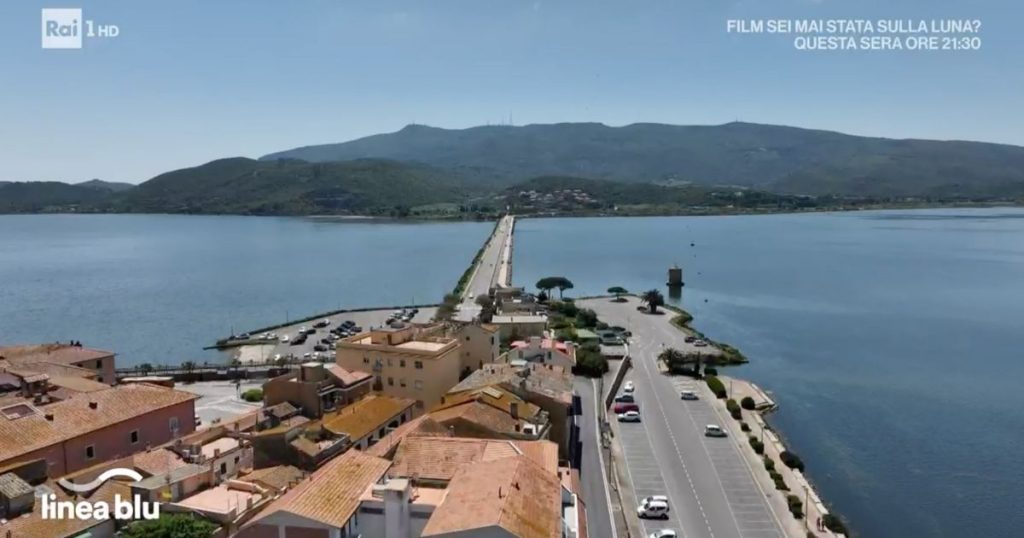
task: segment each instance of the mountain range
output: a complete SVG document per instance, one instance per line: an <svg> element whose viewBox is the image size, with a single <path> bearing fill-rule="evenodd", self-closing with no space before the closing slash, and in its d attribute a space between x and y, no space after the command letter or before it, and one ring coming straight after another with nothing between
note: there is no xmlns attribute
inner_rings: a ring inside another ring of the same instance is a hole
<svg viewBox="0 0 1024 538"><path fill-rule="evenodd" d="M910 197L933 201L994 200L1020 201L1024 195L1024 147L964 141L902 140L855 136L835 132L770 125L735 123L713 126L685 126L645 123L613 128L596 122L518 126L484 126L461 129L444 129L419 125L341 143L301 147L265 155L259 159L229 158L161 174L137 186L93 180L75 184L52 182L0 182L0 213L68 211L268 214L405 214L415 207L456 206L462 214L512 202L519 191L551 192L562 187L592 192L591 205L715 205L723 200L721 192L744 191L744 204L755 200L785 208L797 197L888 200Z"/></svg>

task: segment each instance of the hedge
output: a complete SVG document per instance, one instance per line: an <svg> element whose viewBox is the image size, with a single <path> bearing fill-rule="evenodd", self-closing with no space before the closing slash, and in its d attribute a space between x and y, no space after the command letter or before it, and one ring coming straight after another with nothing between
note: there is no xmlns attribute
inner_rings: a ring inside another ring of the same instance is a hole
<svg viewBox="0 0 1024 538"><path fill-rule="evenodd" d="M804 472L804 465L801 459L795 454L789 451L782 451L779 456L781 461L788 467Z"/></svg>
<svg viewBox="0 0 1024 538"><path fill-rule="evenodd" d="M750 410L755 410L755 402L752 397L748 396L744 396L741 401L740 404L743 409Z"/></svg>
<svg viewBox="0 0 1024 538"><path fill-rule="evenodd" d="M715 376L708 376L705 378L708 386L710 390L714 393L716 397L720 399L724 399L728 396L724 384Z"/></svg>
<svg viewBox="0 0 1024 538"><path fill-rule="evenodd" d="M803 503L801 499L796 495L787 495L787 503L791 512L796 519L803 519Z"/></svg>
<svg viewBox="0 0 1024 538"><path fill-rule="evenodd" d="M764 445L757 437L751 436L749 438L749 442L752 447L757 454L762 455L764 451Z"/></svg>
<svg viewBox="0 0 1024 538"><path fill-rule="evenodd" d="M769 456L765 455L763 458L764 465L766 470L770 472L775 471L775 464L773 460Z"/></svg>
<svg viewBox="0 0 1024 538"><path fill-rule="evenodd" d="M750 432L751 430L749 426L746 422L742 422L740 423L741 431L746 432Z"/></svg>
<svg viewBox="0 0 1024 538"><path fill-rule="evenodd" d="M248 402L259 402L263 400L263 393L262 389L257 388L253 388L247 390L240 395L242 399Z"/></svg>
<svg viewBox="0 0 1024 538"><path fill-rule="evenodd" d="M822 521L826 528L831 531L838 534L848 534L847 530L839 517L831 513L823 515Z"/></svg>
<svg viewBox="0 0 1024 538"><path fill-rule="evenodd" d="M727 409L732 417L737 420L741 420L741 412L740 407L735 400L731 399L726 400L726 405Z"/></svg>

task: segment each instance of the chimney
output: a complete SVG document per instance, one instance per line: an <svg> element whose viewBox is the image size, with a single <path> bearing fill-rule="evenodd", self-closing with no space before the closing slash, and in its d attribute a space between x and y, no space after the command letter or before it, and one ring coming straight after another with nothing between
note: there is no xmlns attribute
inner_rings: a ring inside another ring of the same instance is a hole
<svg viewBox="0 0 1024 538"><path fill-rule="evenodd" d="M52 412L46 412L44 416L46 420L51 421L51 423L54 419L54 416Z"/></svg>
<svg viewBox="0 0 1024 538"><path fill-rule="evenodd" d="M513 402L511 403L510 404L510 413L512 417L512 418L517 419L519 418L519 411L518 402Z"/></svg>
<svg viewBox="0 0 1024 538"><path fill-rule="evenodd" d="M98 408L98 403L95 401L90 401L89 404L89 408L94 410Z"/></svg>

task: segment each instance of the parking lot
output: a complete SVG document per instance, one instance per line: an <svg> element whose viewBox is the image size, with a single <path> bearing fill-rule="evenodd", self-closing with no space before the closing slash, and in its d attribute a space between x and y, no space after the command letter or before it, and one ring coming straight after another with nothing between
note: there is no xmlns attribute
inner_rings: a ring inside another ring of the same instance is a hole
<svg viewBox="0 0 1024 538"><path fill-rule="evenodd" d="M347 320L351 320L364 330L382 326L395 311L395 309L346 312L326 317L330 321L329 325L308 336L305 342L299 345L277 341L270 341L262 345L255 344L236 347L225 350L233 359L238 359L245 363L257 363L272 360L278 355L285 357L290 356L312 358L317 352L314 348L331 330ZM291 324L269 331L279 336L287 335L290 339L294 339L302 327L312 328L318 319ZM436 311L436 307L420 308L411 321L415 323L426 323L432 319ZM333 350L318 353L322 356L334 357ZM259 336L253 333L253 337Z"/></svg>

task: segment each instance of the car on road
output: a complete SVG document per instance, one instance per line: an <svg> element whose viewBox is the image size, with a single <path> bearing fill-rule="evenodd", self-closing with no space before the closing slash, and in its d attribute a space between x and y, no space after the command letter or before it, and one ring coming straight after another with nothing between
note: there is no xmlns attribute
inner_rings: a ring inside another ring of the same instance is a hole
<svg viewBox="0 0 1024 538"><path fill-rule="evenodd" d="M284 343L288 343L290 341L290 337L287 335L282 335L280 338L280 342Z"/></svg>
<svg viewBox="0 0 1024 538"><path fill-rule="evenodd" d="M317 328L311 327L303 330L304 334L309 335L315 334L317 332Z"/></svg>
<svg viewBox="0 0 1024 538"><path fill-rule="evenodd" d="M618 422L641 422L641 417L639 412L635 411L628 411L617 415Z"/></svg>
<svg viewBox="0 0 1024 538"><path fill-rule="evenodd" d="M697 347L704 347L708 346L708 343L704 340L697 340L693 342L693 345Z"/></svg>
<svg viewBox="0 0 1024 538"><path fill-rule="evenodd" d="M619 394L615 399L615 402L626 403L634 403L635 401L634 395L629 393Z"/></svg>
<svg viewBox="0 0 1024 538"><path fill-rule="evenodd" d="M680 394L682 400L698 400L699 398L696 393L692 390L682 390Z"/></svg>
<svg viewBox="0 0 1024 538"><path fill-rule="evenodd" d="M633 393L635 390L635 386L633 382L631 381L627 381L624 386L623 388L623 392L626 393Z"/></svg>
<svg viewBox="0 0 1024 538"><path fill-rule="evenodd" d="M677 534L675 530L671 529L661 529L656 531L649 534L647 538L676 538Z"/></svg>
<svg viewBox="0 0 1024 538"><path fill-rule="evenodd" d="M314 323L313 327L319 328L323 328L329 326L330 322L330 320L325 318L315 323Z"/></svg>
<svg viewBox="0 0 1024 538"><path fill-rule="evenodd" d="M668 505L669 501L668 497L665 495L655 495L649 496L644 498L640 500L640 504L643 505L653 502L662 502Z"/></svg>
<svg viewBox="0 0 1024 538"><path fill-rule="evenodd" d="M616 403L613 407L613 412L616 414L627 413L625 412L634 411L639 412L639 406L635 403L626 403Z"/></svg>
<svg viewBox="0 0 1024 538"><path fill-rule="evenodd" d="M696 341L697 339L697 337L692 335L684 337L684 341L687 343L692 343Z"/></svg>
<svg viewBox="0 0 1024 538"><path fill-rule="evenodd" d="M327 345L323 344L317 344L314 346L314 350L318 352L325 352L329 349Z"/></svg>
<svg viewBox="0 0 1024 538"><path fill-rule="evenodd" d="M648 503L642 504L637 508L637 515L641 518L657 518L668 519L669 506L667 502L659 501L653 501Z"/></svg>
<svg viewBox="0 0 1024 538"><path fill-rule="evenodd" d="M708 424L705 428L705 436L710 437L726 437L727 434L720 426L712 424Z"/></svg>

